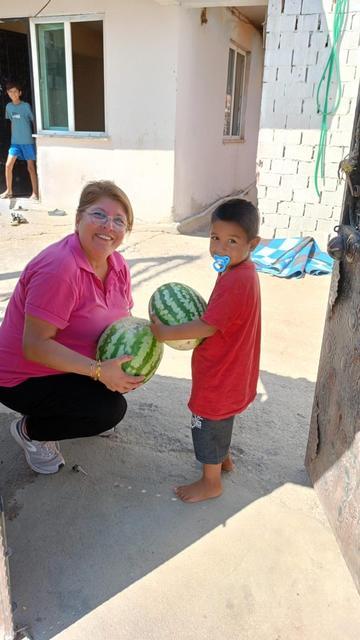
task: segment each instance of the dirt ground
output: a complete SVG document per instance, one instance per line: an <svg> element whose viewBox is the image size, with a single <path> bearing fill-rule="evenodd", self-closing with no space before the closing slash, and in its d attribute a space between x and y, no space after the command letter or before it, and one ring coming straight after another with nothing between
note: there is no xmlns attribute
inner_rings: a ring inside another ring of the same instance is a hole
<svg viewBox="0 0 360 640"><path fill-rule="evenodd" d="M246 640L358 640L360 633L359 597L303 466L330 277L310 277L292 282L261 275L263 318L261 377L257 400L236 422L232 445L237 471L225 478L225 489L222 498L189 506L174 498L172 485L196 478L200 469L193 456L187 401L190 383L190 353L167 349L157 375L141 389L128 396L129 412L112 437L67 441L61 446L67 464L59 474L49 477L34 474L26 465L21 452L7 431L14 414L0 405L0 491L5 501L8 541L13 553L10 564L16 624L30 626L35 640L119 640L217 640L225 636ZM174 280L189 284L207 297L215 280L205 237L181 236L158 229L136 227L122 249L132 271L136 315L146 317L148 299L157 285ZM41 249L73 229L73 216L53 217L42 211L23 212L30 223L11 228L9 212L3 204L0 217L0 319L24 264ZM71 471L74 463L80 464L87 475Z"/></svg>

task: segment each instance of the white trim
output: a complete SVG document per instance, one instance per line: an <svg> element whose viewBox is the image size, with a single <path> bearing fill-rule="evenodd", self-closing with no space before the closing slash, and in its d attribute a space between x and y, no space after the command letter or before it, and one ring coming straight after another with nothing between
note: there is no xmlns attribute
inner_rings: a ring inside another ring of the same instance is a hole
<svg viewBox="0 0 360 640"><path fill-rule="evenodd" d="M30 34L31 50L32 60L33 82L35 102L36 119L37 123L37 129L42 129L43 125L43 116L41 107L40 92L39 78L38 55L35 23L30 18Z"/></svg>
<svg viewBox="0 0 360 640"><path fill-rule="evenodd" d="M243 142L244 140L243 122L244 114L245 86L246 74L247 70L248 52L236 45L235 45L231 39L229 46L229 51L231 48L234 52L234 57L232 91L230 117L230 134L226 135L223 135L223 142L236 141ZM241 93L240 116L240 121L239 134L232 134L231 132L233 128L233 116L235 92L235 86L237 63L237 53L241 54L244 58L244 65L242 82ZM229 63L229 55L228 57L228 65Z"/></svg>
<svg viewBox="0 0 360 640"><path fill-rule="evenodd" d="M71 27L71 22L67 20L64 24L64 34L65 56L66 89L67 95L68 126L68 131L74 132L75 130L74 98L73 83L73 71L72 50Z"/></svg>
<svg viewBox="0 0 360 640"><path fill-rule="evenodd" d="M76 14L70 15L68 14L52 16L51 15L35 18L30 18L30 21L34 23L44 23L71 22L94 21L103 21L104 17L104 13L97 14Z"/></svg>
<svg viewBox="0 0 360 640"><path fill-rule="evenodd" d="M106 129L107 116L106 111L105 72L106 68L105 63L104 13L98 14L78 14L58 16L47 16L29 19L32 57L35 103L37 118L37 135L55 135L64 136L67 132L75 137L87 137L108 136L103 132L76 132L75 125L74 93L73 80L73 69L71 27L71 22L84 22L97 21L102 22L103 28L103 57L104 79L103 93L104 97L104 111L105 127ZM44 123L41 105L39 67L36 28L36 24L52 24L54 23L60 23L64 25L65 65L67 106L68 126L68 130L44 129Z"/></svg>

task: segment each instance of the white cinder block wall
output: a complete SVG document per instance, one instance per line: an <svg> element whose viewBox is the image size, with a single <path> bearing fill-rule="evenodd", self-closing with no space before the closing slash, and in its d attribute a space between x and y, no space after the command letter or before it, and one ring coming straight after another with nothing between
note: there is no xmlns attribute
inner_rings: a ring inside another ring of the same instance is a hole
<svg viewBox="0 0 360 640"><path fill-rule="evenodd" d="M360 0L349 0L349 12L340 49L340 62L342 85L342 99L336 115L329 119L325 172L325 183L319 181L321 194L319 199L314 188L315 163L320 133L321 117L316 110L316 91L330 52L335 1L331 0L269 0L266 34L266 48L258 152L257 156L258 172L258 202L262 220L261 234L263 238L282 237L312 236L324 247L340 217L345 182L337 180L338 163L349 151L360 76Z"/></svg>

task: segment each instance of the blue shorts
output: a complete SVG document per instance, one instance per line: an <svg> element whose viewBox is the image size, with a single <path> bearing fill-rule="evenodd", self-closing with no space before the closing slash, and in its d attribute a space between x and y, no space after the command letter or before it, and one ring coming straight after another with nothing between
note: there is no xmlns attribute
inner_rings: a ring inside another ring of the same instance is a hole
<svg viewBox="0 0 360 640"><path fill-rule="evenodd" d="M34 144L12 144L9 149L9 155L25 161L30 160L36 160L36 153Z"/></svg>

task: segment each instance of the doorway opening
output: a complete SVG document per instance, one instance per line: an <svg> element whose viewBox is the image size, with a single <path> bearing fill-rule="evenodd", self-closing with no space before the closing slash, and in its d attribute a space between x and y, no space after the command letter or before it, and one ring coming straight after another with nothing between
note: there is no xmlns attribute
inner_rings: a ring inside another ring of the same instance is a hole
<svg viewBox="0 0 360 640"><path fill-rule="evenodd" d="M22 85L22 100L29 103L34 113L35 106L33 92L30 46L29 23L28 19L5 19L0 21L0 192L5 191L5 165L11 138L10 120L5 120L5 111L6 105L9 101L5 86L7 81L16 80ZM21 160L17 159L13 173L13 192L15 197L30 197L32 191L30 179L28 174L26 162Z"/></svg>

